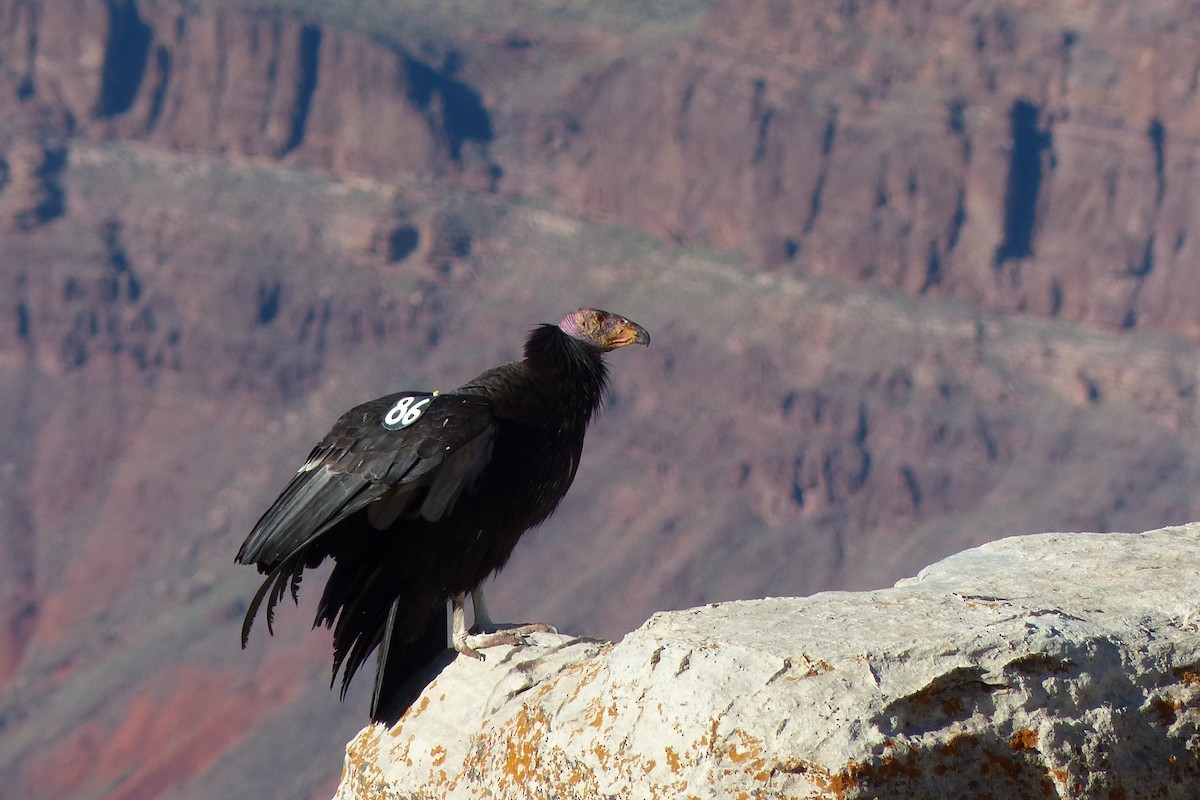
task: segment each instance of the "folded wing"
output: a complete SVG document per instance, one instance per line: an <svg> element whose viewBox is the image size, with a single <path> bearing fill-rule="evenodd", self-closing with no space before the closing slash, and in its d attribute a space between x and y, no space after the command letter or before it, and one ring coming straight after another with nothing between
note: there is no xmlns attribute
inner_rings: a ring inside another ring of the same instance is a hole
<svg viewBox="0 0 1200 800"><path fill-rule="evenodd" d="M361 405L344 414L322 440L270 508L264 513L236 555L238 563L255 564L267 577L250 604L242 632L243 646L261 603L266 599L268 626L272 624L273 608L289 588L295 595L303 569L318 565L330 552L322 543L323 535L354 514L363 510L372 527L383 531L405 518L419 516L432 521L450 512L461 493L469 488L490 460L495 430L491 404L485 397L468 394L440 395L422 392L404 392L388 395Z"/></svg>

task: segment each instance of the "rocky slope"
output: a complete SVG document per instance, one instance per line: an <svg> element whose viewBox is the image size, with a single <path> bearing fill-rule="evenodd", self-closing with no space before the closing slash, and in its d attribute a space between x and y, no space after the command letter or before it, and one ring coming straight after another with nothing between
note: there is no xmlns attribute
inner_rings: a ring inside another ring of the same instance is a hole
<svg viewBox="0 0 1200 800"><path fill-rule="evenodd" d="M1200 767L1193 741L1200 728L1200 611L1193 589L1200 577L1200 525L1133 535L1052 534L1004 539L956 555L887 590L722 604L658 615L616 644L539 635L535 647L490 652L487 663L461 657L444 670L394 728L370 725L349 743L339 800L430 797L583 798L917 798L984 797L1007 800L1034 798L1193 797Z"/></svg>
<svg viewBox="0 0 1200 800"><path fill-rule="evenodd" d="M256 578L230 564L240 538L327 425L351 403L401 387L447 387L515 353L527 327L583 303L613 308L648 325L655 346L614 365L614 395L590 441L577 486L559 515L525 542L493 593L500 616L549 619L574 632L616 638L659 610L722 600L885 585L941 556L1004 534L1050 529L1135 530L1200 518L1196 346L1189 338L1187 286L1155 295L1149 285L1173 273L1157 260L1137 297L1162 300L1127 329L1098 332L1066 319L998 315L1016 296L950 276L923 292L876 269L876 284L861 289L865 229L845 228L846 260L827 268L813 259L819 233L862 220L829 211L859 189L830 170L810 239L796 240L795 264L769 256L751 194L725 195L729 180L658 195L639 183L627 188L662 201L632 210L607 141L622 141L645 176L674 162L658 138L609 130L620 119L644 135L657 107L593 117L588 101L617 110L619 76L704 50L743 59L795 59L782 44L750 49L750 24L809 37L808 24L840 27L841 5L799 20L752 5L716 4L703 25L681 18L634 34L631 27L443 20L405 46L293 14L200 3L0 0L0 490L0 777L24 798L321 797L335 790L339 746L362 724L363 688L342 707L326 689L328 639L306 630L313 603L282 617L278 638L237 651L237 623ZM1066 284L1058 315L1109 324L1123 318L1070 305L1107 285L1113 242L1087 230L1074 246L1097 268ZM678 165L757 185L767 173L729 156L761 127L752 119L726 140L707 140ZM720 93L745 84L700 69L683 141L735 121ZM1159 29L1171 14L1142 15L1117 7L1078 34L1091 48L1127 48L1112 31ZM954 252L983 252L983 275L1003 238L970 209L990 195L966 182L971 197ZM974 162L984 140L1010 147L1013 94L973 122ZM659 213L674 208L743 223L737 236L665 226ZM857 23L881 44L916 34L862 3ZM956 218L916 181L911 220ZM1162 111L1163 160L1187 157L1179 123ZM879 225L878 253L909 252L891 246L908 221ZM880 116L871 148L909 129ZM1116 171L1117 197L1135 200L1142 184ZM1043 180L1037 208L1069 213ZM1186 190L1187 170L1177 164L1163 198ZM871 48L829 62L831 75L859 58L874 64ZM831 141L840 158L850 118L842 111ZM668 101L682 90L666 70L656 86ZM920 136L921 148L961 153L959 133L940 147ZM1001 275L1042 261L1004 258ZM805 216L811 187L788 195ZM1023 24L1059 19L1008 9ZM748 257L714 251L703 243L743 247ZM896 164L921 149L895 142ZM906 178L881 209L909 196ZM1120 163L1138 165L1131 139Z"/></svg>

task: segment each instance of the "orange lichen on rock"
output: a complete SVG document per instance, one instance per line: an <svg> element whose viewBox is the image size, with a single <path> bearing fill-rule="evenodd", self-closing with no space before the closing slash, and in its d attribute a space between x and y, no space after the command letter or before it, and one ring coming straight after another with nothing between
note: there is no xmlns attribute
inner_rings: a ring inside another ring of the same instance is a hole
<svg viewBox="0 0 1200 800"><path fill-rule="evenodd" d="M1183 703L1178 700L1173 700L1160 696L1152 698L1149 702L1150 708L1156 713L1161 724L1168 727L1174 724L1177 719L1177 710L1183 708Z"/></svg>
<svg viewBox="0 0 1200 800"><path fill-rule="evenodd" d="M669 769L674 773L678 773L680 769L680 756L672 747L668 746L664 748L666 761Z"/></svg>
<svg viewBox="0 0 1200 800"><path fill-rule="evenodd" d="M1194 665L1190 667L1182 667L1175 670L1174 673L1185 686L1191 686L1200 688L1200 665Z"/></svg>
<svg viewBox="0 0 1200 800"><path fill-rule="evenodd" d="M1036 750L1039 740L1039 736L1036 730L1028 728L1022 728L1015 732L1009 739L1009 746L1013 751Z"/></svg>
<svg viewBox="0 0 1200 800"><path fill-rule="evenodd" d="M504 773L509 779L518 784L533 776L539 772L542 750L540 746L541 740L549 729L549 721L544 714L523 706L509 725L510 735L504 736Z"/></svg>

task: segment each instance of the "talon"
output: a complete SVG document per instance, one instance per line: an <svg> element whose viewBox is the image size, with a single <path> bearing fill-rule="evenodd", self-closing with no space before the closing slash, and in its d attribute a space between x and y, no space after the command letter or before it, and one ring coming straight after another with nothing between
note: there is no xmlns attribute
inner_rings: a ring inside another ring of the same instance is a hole
<svg viewBox="0 0 1200 800"><path fill-rule="evenodd" d="M486 661L485 655L466 643L465 639L455 639L454 644L454 649L461 654L477 660Z"/></svg>

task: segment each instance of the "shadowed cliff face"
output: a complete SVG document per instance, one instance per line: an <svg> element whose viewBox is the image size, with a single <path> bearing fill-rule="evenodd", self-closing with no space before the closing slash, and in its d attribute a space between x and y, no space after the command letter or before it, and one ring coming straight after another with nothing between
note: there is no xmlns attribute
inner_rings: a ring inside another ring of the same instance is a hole
<svg viewBox="0 0 1200 800"><path fill-rule="evenodd" d="M763 265L891 286L912 294L954 296L987 307L1079 319L1110 328L1139 326L1193 333L1200 318L1190 266L1196 259L1192 132L1199 102L1191 79L1196 31L1191 21L1174 18L1168 4L1095 3L1082 7L1029 8L990 2L792 4L770 0L730 0L714 6L702 35L650 55L604 65L574 84L528 135L555 167L528 191L551 190L582 213L612 215L670 238L744 250Z"/></svg>
<svg viewBox="0 0 1200 800"><path fill-rule="evenodd" d="M816 6L796 17L787 3L715 3L704 26L658 39L546 27L521 38L458 31L427 51L401 49L306 18L164 2L0 2L0 488L0 775L24 797L330 796L343 743L364 718L363 686L342 707L327 689L328 639L307 630L315 585L279 617L279 637L237 650L237 624L257 579L231 565L238 542L326 427L351 404L399 388L446 388L516 354L529 326L590 303L643 320L655 336L650 352L614 365L614 390L562 512L523 542L493 596L500 617L550 620L573 632L618 637L657 610L733 598L881 586L946 554L1000 535L1056 529L1141 530L1200 516L1195 345L1183 338L1194 326L1192 248L1189 24L1114 3L1067 12L938 2L917 13L875 3Z"/></svg>
<svg viewBox="0 0 1200 800"><path fill-rule="evenodd" d="M552 26L520 40L460 30L427 47L427 56L282 13L252 14L224 5L182 6L169 1L88 3L54 0L36 7L7 3L4 46L14 66L4 106L42 104L59 112L71 132L100 137L132 137L187 151L276 158L293 165L375 176L422 175L482 189L552 198L575 213L620 219L672 240L744 251L764 267L886 285L917 296L953 296L986 307L1084 320L1108 328L1146 327L1189 333L1200 328L1188 265L1193 261L1192 132L1196 100L1188 59L1195 32L1164 3L1143 6L1111 0L1081 8L1027 9L1004 3L945 0L916 7L879 2L798 6L774 0L727 0L712 5L703 28L654 44L584 31L571 38Z"/></svg>
<svg viewBox="0 0 1200 800"><path fill-rule="evenodd" d="M17 113L12 98L23 105L40 104L63 110L73 131L87 136L133 138L187 151L286 159L287 163L387 177L403 174L448 175L484 186L496 179L486 148L492 137L489 116L478 93L448 72L389 46L283 14L255 14L210 5L198 7L171 2L120 0L96 3L55 0L35 6L12 2L0 9L5 52L20 69L7 76L16 88L0 105Z"/></svg>

